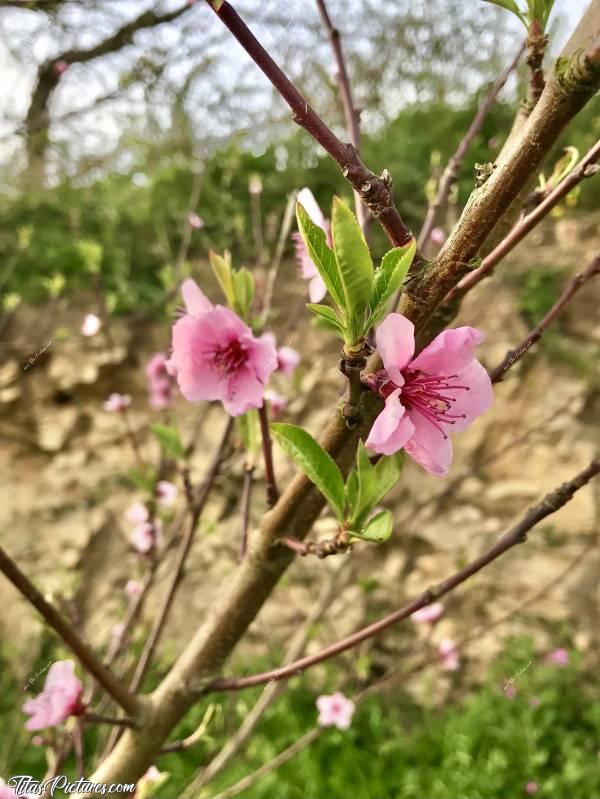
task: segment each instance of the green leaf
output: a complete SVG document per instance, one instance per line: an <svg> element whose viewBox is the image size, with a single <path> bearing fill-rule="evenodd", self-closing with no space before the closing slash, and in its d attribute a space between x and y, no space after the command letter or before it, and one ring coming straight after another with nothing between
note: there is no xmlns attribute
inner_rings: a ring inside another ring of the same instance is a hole
<svg viewBox="0 0 600 799"><path fill-rule="evenodd" d="M350 477L348 481L347 490L350 518L350 526L360 528L370 513L384 498L389 491L396 485L401 475L405 460L404 453L400 452L392 456L382 456L375 465L371 464L364 444L360 440L357 452L357 465L351 474L356 474L356 489L352 498L348 492Z"/></svg>
<svg viewBox="0 0 600 799"><path fill-rule="evenodd" d="M274 437L285 452L318 488L328 501L339 521L343 521L344 509L344 484L341 472L331 457L308 432L294 425L285 423L273 423L271 427Z"/></svg>
<svg viewBox="0 0 600 799"><path fill-rule="evenodd" d="M379 268L375 273L371 306L372 312L369 321L369 326L373 325L385 314L389 301L405 280L407 274L416 252L416 242L413 238L410 244L392 249L385 254Z"/></svg>
<svg viewBox="0 0 600 799"><path fill-rule="evenodd" d="M224 256L220 256L210 249L209 254L209 259L212 270L224 294L229 306L233 307L235 303L235 294L232 273L231 257L229 252L225 251Z"/></svg>
<svg viewBox="0 0 600 799"><path fill-rule="evenodd" d="M356 468L353 468L348 476L346 483L346 494L347 516L350 517L357 504L358 494L358 477Z"/></svg>
<svg viewBox="0 0 600 799"><path fill-rule="evenodd" d="M236 311L242 318L247 319L252 303L254 296L255 285L253 276L249 270L244 267L232 273L234 300L233 306Z"/></svg>
<svg viewBox="0 0 600 799"><path fill-rule="evenodd" d="M179 433L176 428L159 423L150 425L150 429L159 443L165 454L170 455L176 458L182 458L184 455L184 448L180 438Z"/></svg>
<svg viewBox="0 0 600 799"><path fill-rule="evenodd" d="M483 1L488 2L503 8L511 12L517 16L527 28L527 23L515 0L485 0Z"/></svg>
<svg viewBox="0 0 600 799"><path fill-rule="evenodd" d="M340 198L334 196L332 216L332 235L334 252L343 289L350 328L361 332L365 309L369 306L372 294L374 275L373 263L362 231L352 211ZM357 327L355 320L361 320Z"/></svg>
<svg viewBox="0 0 600 799"><path fill-rule="evenodd" d="M325 232L311 220L308 214L300 203L296 203L296 212L299 230L309 254L319 273L323 279L334 302L342 311L346 312L346 307L343 289L335 257L332 251L327 245Z"/></svg>
<svg viewBox="0 0 600 799"><path fill-rule="evenodd" d="M344 334L344 325L333 309L324 305L307 303L306 307L321 320L325 322L327 327L343 334Z"/></svg>
<svg viewBox="0 0 600 799"><path fill-rule="evenodd" d="M372 498L376 490L375 480L376 480L375 470L369 459L364 443L359 441L357 452L356 461L357 485L358 489L355 508L350 521L351 526L355 525L360 528L362 518L365 518L375 505Z"/></svg>
<svg viewBox="0 0 600 799"><path fill-rule="evenodd" d="M132 467L127 472L127 477L133 485L151 494L153 492L156 479L156 475L154 470L150 468L141 469L136 467Z"/></svg>
<svg viewBox="0 0 600 799"><path fill-rule="evenodd" d="M352 536L358 538L376 543L382 543L389 539L392 533L393 523L392 513L388 510L384 510L374 516L359 533L352 531Z"/></svg>
<svg viewBox="0 0 600 799"><path fill-rule="evenodd" d="M379 504L387 494L398 482L401 476L405 462L405 457L404 452L400 451L391 456L382 456L374 467L375 471L375 479L376 490L374 496L373 508Z"/></svg>

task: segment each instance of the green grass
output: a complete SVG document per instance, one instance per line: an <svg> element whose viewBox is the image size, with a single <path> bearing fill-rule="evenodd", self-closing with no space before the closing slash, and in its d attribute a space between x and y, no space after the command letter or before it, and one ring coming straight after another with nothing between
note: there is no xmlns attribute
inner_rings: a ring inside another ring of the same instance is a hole
<svg viewBox="0 0 600 799"><path fill-rule="evenodd" d="M576 652L571 654L571 664L566 668L547 665L526 639L511 642L483 685L471 688L460 685L461 699L440 709L431 672L421 675L429 706L418 706L403 689L370 699L357 709L350 731L328 730L309 748L241 794L242 799L466 799L525 798L525 784L532 779L540 786L536 796L551 799L592 799L600 795L600 699L597 679L583 670ZM288 690L266 714L249 745L203 795L209 796L249 774L309 730L316 722L315 698L319 693L339 688L339 674L331 667L324 685L315 685L312 674L293 680ZM171 776L158 792L160 799L178 799L199 765L216 753L248 712L260 691L253 691L235 695L211 697L217 707L206 738L190 750L161 757L156 766ZM8 736L15 737L17 727L10 721L0 729L0 753L8 749L19 753L19 760L2 764L4 778L14 772L40 774L44 771L43 751L33 746L22 746L25 736L19 737L19 745L6 746ZM8 670L2 669L1 711L22 702L16 685L7 683ZM205 713L208 700L190 713L177 731L174 738L191 733ZM518 693L513 700L505 698L501 686L512 676ZM265 666L260 662L248 667L248 671ZM540 702L536 707L530 703L535 696Z"/></svg>

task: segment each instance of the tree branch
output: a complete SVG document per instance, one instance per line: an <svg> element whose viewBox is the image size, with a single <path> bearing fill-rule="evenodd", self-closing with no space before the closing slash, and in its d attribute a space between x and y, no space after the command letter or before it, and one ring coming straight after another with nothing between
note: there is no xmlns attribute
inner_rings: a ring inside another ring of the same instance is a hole
<svg viewBox="0 0 600 799"><path fill-rule="evenodd" d="M46 622L59 636L78 658L82 665L98 682L103 688L130 717L137 718L142 710L142 703L140 699L129 692L110 670L103 665L94 652L73 627L58 610L45 599L41 593L4 550L0 546L0 570L25 598L43 617Z"/></svg>
<svg viewBox="0 0 600 799"><path fill-rule="evenodd" d="M412 235L403 222L394 204L391 189L391 178L385 172L383 177L376 176L361 161L353 144L344 144L336 137L262 46L232 6L227 2L205 0L270 81L292 110L292 119L314 137L338 164L345 176L373 215L380 223L394 246L403 246L411 241Z"/></svg>
<svg viewBox="0 0 600 799"><path fill-rule="evenodd" d="M521 521L505 534L485 553L474 560L455 574L437 585L428 589L419 597L391 614L318 652L275 670L240 678L225 678L215 681L207 687L205 691L235 691L293 676L311 667L352 648L412 615L416 611L447 594L516 545L525 542L529 531L542 520L564 506L576 492L600 472L600 459L596 459L585 469L568 482L546 495L540 503L528 511Z"/></svg>
<svg viewBox="0 0 600 799"><path fill-rule="evenodd" d="M489 92L480 105L469 127L447 165L441 177L435 197L429 205L423 225L418 238L418 248L424 248L428 241L439 210L445 203L458 176L460 168L470 147L480 130L486 116L509 77L516 68L525 50L524 43L515 57L496 81Z"/></svg>
<svg viewBox="0 0 600 799"><path fill-rule="evenodd" d="M502 362L490 372L490 377L493 383L502 381L505 374L542 336L545 331L559 316L576 293L589 281L600 274L600 255L596 255L584 272L576 274L567 285L559 298L549 311L517 347L509 351Z"/></svg>

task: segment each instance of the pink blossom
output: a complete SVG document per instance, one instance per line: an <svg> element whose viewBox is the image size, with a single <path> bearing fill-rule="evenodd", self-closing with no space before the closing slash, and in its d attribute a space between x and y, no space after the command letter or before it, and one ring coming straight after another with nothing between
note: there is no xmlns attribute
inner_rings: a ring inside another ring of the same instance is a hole
<svg viewBox="0 0 600 799"><path fill-rule="evenodd" d="M282 395L272 389L267 389L265 392L265 398L269 403L271 411L273 416L277 416L280 412L286 408L288 404L288 400Z"/></svg>
<svg viewBox="0 0 600 799"><path fill-rule="evenodd" d="M566 649L562 648L557 648L547 655L546 660L547 663L557 665L561 667L566 667L569 663L569 655Z"/></svg>
<svg viewBox="0 0 600 799"><path fill-rule="evenodd" d="M162 480L156 484L156 495L159 504L166 507L173 505L176 499L178 491L176 485L168 481Z"/></svg>
<svg viewBox="0 0 600 799"><path fill-rule="evenodd" d="M526 792L531 795L536 793L537 792L539 787L537 783L533 781L529 781L526 785L525 788Z"/></svg>
<svg viewBox="0 0 600 799"><path fill-rule="evenodd" d="M144 555L148 553L154 548L160 545L162 539L161 536L162 526L159 519L152 522L149 521L136 525L132 531L130 539L133 546L137 552Z"/></svg>
<svg viewBox="0 0 600 799"><path fill-rule="evenodd" d="M447 237L445 231L440 227L434 227L431 231L430 235L430 239L432 243L438 246L443 245Z"/></svg>
<svg viewBox="0 0 600 799"><path fill-rule="evenodd" d="M193 212L189 212L187 219L189 226L193 229L202 229L205 225L204 219L197 214L198 213Z"/></svg>
<svg viewBox="0 0 600 799"><path fill-rule="evenodd" d="M286 376L291 377L300 362L300 355L294 348L287 346L282 346L277 351L278 369Z"/></svg>
<svg viewBox="0 0 600 799"><path fill-rule="evenodd" d="M515 686L511 683L504 686L503 690L505 697L512 700L517 694L517 690Z"/></svg>
<svg viewBox="0 0 600 799"><path fill-rule="evenodd" d="M3 779L0 778L0 799L18 799L18 796L13 789L8 786Z"/></svg>
<svg viewBox="0 0 600 799"><path fill-rule="evenodd" d="M147 506L140 502L136 502L128 508L128 509L125 513L125 518L130 522L134 524L139 524L145 522L149 519L149 512Z"/></svg>
<svg viewBox="0 0 600 799"><path fill-rule="evenodd" d="M541 702L541 700L536 695L529 700L529 704L532 708L536 708L540 706Z"/></svg>
<svg viewBox="0 0 600 799"><path fill-rule="evenodd" d="M57 60L53 65L53 70L55 74L59 76L63 74L67 70L69 66L68 62L64 60Z"/></svg>
<svg viewBox="0 0 600 799"><path fill-rule="evenodd" d="M318 724L323 727L335 726L339 729L344 730L348 729L350 726L355 706L353 701L349 699L341 692L337 692L331 695L322 695L317 698L316 704L319 711Z"/></svg>
<svg viewBox="0 0 600 799"><path fill-rule="evenodd" d="M89 337L93 336L97 334L101 327L101 321L99 317L94 314L87 314L84 318L81 328L82 335Z"/></svg>
<svg viewBox="0 0 600 799"><path fill-rule="evenodd" d="M46 743L45 742L43 737L39 735L34 735L31 740L31 743L36 746L42 746ZM2 795L0 792L0 799L1 799Z"/></svg>
<svg viewBox="0 0 600 799"><path fill-rule="evenodd" d="M137 580L130 579L126 584L125 588L125 592L129 598L136 598L140 596L142 592L142 586Z"/></svg>
<svg viewBox="0 0 600 799"><path fill-rule="evenodd" d="M458 670L460 666L460 659L454 642L449 639L442 639L439 644L438 648L438 652L442 662L442 666L445 670L452 671Z"/></svg>
<svg viewBox="0 0 600 799"><path fill-rule="evenodd" d="M219 305L213 306L193 280L189 279L182 284L182 291L187 313L175 323L172 333L172 356L168 364L169 371L176 373L178 384L183 395L188 401L209 400L220 400L229 414L238 416L253 408L263 407L264 386L272 372L277 368L277 354L273 343L264 337L256 338L248 326L230 309Z"/></svg>
<svg viewBox="0 0 600 799"><path fill-rule="evenodd" d="M442 614L444 610L444 607L442 603L437 602L426 606L414 612L410 618L417 623L431 623L436 621Z"/></svg>
<svg viewBox="0 0 600 799"><path fill-rule="evenodd" d="M121 622L114 625L111 631L111 636L117 641L121 641L126 633L126 625L122 622Z"/></svg>
<svg viewBox="0 0 600 799"><path fill-rule="evenodd" d="M456 431L464 430L491 405L493 394L490 379L486 371L474 357L474 346L483 339L483 334L474 328L466 326L442 332L414 359L414 324L402 315L391 312L376 332L377 345L385 368L370 378L371 387L385 398L385 408L376 419L365 444L380 454L390 455L404 448L408 454L432 475L441 476L446 475L453 456L452 446L448 433L451 428Z"/></svg>
<svg viewBox="0 0 600 799"><path fill-rule="evenodd" d="M34 731L57 725L72 715L79 715L84 712L85 708L81 700L83 685L75 675L75 664L71 659L54 663L48 672L43 691L36 698L27 700L23 706L23 711L32 717L25 723L25 728L30 731Z"/></svg>
<svg viewBox="0 0 600 799"><path fill-rule="evenodd" d="M122 411L130 405L131 401L131 396L126 394L112 393L109 397L103 404L104 410L111 412L118 412Z"/></svg>
<svg viewBox="0 0 600 799"><path fill-rule="evenodd" d="M175 389L172 377L169 373L167 366L168 361L167 356L163 353L155 353L147 364L145 369L145 373L149 383L149 404L156 410L161 410L167 407L171 404Z"/></svg>
<svg viewBox="0 0 600 799"><path fill-rule="evenodd" d="M324 298L327 292L326 286L311 258L299 232L295 232L291 235L295 243L297 261L303 278L309 280L309 296L312 303L318 303ZM325 232L328 246L332 246L331 232L329 224L325 219L310 189L304 188L299 191L297 198L298 202L304 209L314 224L322 228Z"/></svg>

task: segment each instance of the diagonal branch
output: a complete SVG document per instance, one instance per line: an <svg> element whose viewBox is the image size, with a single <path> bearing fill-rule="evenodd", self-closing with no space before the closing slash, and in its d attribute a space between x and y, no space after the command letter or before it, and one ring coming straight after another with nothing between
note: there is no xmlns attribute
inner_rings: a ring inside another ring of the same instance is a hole
<svg viewBox="0 0 600 799"><path fill-rule="evenodd" d="M517 347L507 353L503 361L489 373L493 383L502 381L506 372L540 339L545 331L557 318L563 311L574 295L589 281L600 274L600 254L595 257L584 271L575 275L567 285L559 298L549 311Z"/></svg>
<svg viewBox="0 0 600 799"><path fill-rule="evenodd" d="M391 178L386 172L381 178L371 172L362 162L354 146L340 141L311 106L263 47L231 5L227 1L206 1L291 108L293 120L307 131L329 154L339 165L344 175L374 216L380 223L394 246L402 246L410 242L412 235L404 223L395 207L391 190Z"/></svg>
<svg viewBox="0 0 600 799"><path fill-rule="evenodd" d="M83 640L75 629L56 608L47 601L41 593L4 550L0 546L0 570L26 599L43 617L46 622L59 636L78 658L82 665L129 716L137 719L142 709L141 700L130 692L98 658L89 645Z"/></svg>
<svg viewBox="0 0 600 799"><path fill-rule="evenodd" d="M225 678L215 681L207 687L206 691L234 691L294 676L312 666L320 663L352 648L412 615L416 611L450 592L487 566L513 547L526 541L528 532L542 520L558 510L571 500L574 494L600 472L600 459L596 459L585 469L568 482L546 495L540 503L528 511L522 519L487 551L453 575L437 585L428 589L419 597L386 617L327 647L319 652L296 661L284 667L267 672L239 678Z"/></svg>

